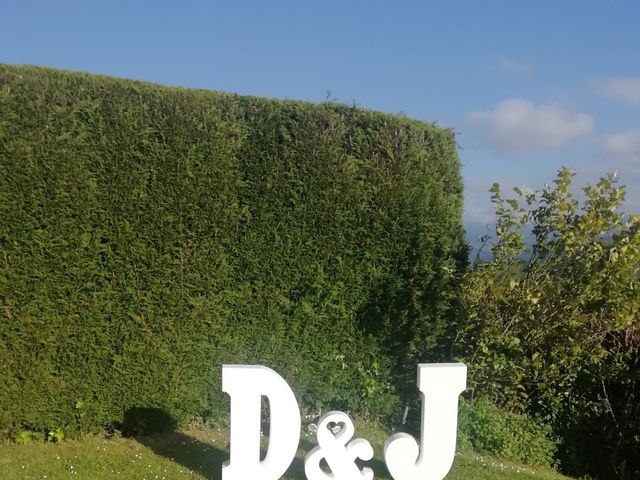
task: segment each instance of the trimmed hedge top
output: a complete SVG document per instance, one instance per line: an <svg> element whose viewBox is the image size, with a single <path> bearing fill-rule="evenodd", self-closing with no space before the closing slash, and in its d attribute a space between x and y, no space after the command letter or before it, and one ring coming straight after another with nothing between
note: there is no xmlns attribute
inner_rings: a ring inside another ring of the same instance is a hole
<svg viewBox="0 0 640 480"><path fill-rule="evenodd" d="M38 68L0 65L0 429L11 432L18 428L86 430L119 423L131 408L162 408L180 423L195 417L222 419L227 407L220 386L221 363L261 363L276 369L292 384L304 408L338 407L374 414L391 414L404 385L413 385L415 361L446 358L447 336L457 309L457 274L465 259L465 248L461 223L462 190L454 137L450 130L400 117L331 103L313 104L164 87L140 82Z"/></svg>

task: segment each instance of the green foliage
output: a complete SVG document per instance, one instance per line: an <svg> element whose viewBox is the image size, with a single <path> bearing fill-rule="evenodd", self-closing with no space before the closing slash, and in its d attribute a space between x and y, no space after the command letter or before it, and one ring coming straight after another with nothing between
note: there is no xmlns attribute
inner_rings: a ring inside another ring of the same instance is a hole
<svg viewBox="0 0 640 480"><path fill-rule="evenodd" d="M63 441L65 437L65 434L63 429L59 427L54 430L49 431L47 435L47 441L51 442L58 443Z"/></svg>
<svg viewBox="0 0 640 480"><path fill-rule="evenodd" d="M571 189L572 170L562 169L553 185L528 195L515 188L516 199L504 199L497 183L491 190L497 216L496 241L492 248L493 258L487 262L478 262L465 278L464 302L467 313L466 320L459 325L457 354L470 365L470 389L475 396L487 396L494 402L511 410L532 412L545 418L568 441L561 449L566 468L582 473L603 468L602 474L609 478L615 475L626 479L620 468L624 457L627 471L640 476L640 442L637 435L636 419L640 403L638 365L639 354L640 216L620 213L619 208L624 198L624 187L616 187L614 174L583 190L585 199L581 206ZM594 440L592 449L571 433L577 429Z"/></svg>
<svg viewBox="0 0 640 480"><path fill-rule="evenodd" d="M416 361L443 358L452 338L451 321L457 313L458 279L466 255L461 226L461 182L453 132L429 124L341 105L269 100L204 91L173 89L137 82L28 67L0 66L0 413L0 430L17 432L20 427L44 433L61 426L68 435L110 425L118 429L131 408L160 408L182 425L193 418L223 418L227 413L226 397L219 390L222 363L260 363L276 369L293 386L304 409L344 408L365 414L384 415L393 411L406 384L413 388Z"/></svg>
<svg viewBox="0 0 640 480"><path fill-rule="evenodd" d="M485 399L480 399L472 402L461 401L459 417L459 429L463 437L465 437L476 452L497 456L528 465L538 465L553 466L557 442L552 435L551 427L522 414L501 410Z"/></svg>
<svg viewBox="0 0 640 480"><path fill-rule="evenodd" d="M26 430L20 430L17 435L15 439L17 444L26 445L34 441L43 441L44 439L43 435L33 432Z"/></svg>

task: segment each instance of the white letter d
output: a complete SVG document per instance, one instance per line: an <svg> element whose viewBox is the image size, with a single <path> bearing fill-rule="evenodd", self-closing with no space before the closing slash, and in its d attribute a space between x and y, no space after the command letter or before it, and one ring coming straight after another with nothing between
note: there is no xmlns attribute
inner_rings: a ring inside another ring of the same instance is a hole
<svg viewBox="0 0 640 480"><path fill-rule="evenodd" d="M261 366L223 365L222 376L222 390L230 395L231 400L230 429L230 459L222 467L222 480L277 480L286 472L296 453L299 441L301 422L298 404L291 389L284 379L271 369ZM261 396L267 397L270 408L270 430L268 450L264 460L260 462Z"/></svg>

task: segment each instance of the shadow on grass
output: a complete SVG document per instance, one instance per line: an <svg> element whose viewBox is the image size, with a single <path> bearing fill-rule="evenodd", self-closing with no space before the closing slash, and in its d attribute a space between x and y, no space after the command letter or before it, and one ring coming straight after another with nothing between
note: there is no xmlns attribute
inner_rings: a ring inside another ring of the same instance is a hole
<svg viewBox="0 0 640 480"><path fill-rule="evenodd" d="M154 452L154 453L180 465L193 472L201 475L208 480L221 480L222 465L229 457L228 447L223 448L191 436L176 430L176 421L163 409L135 407L126 412L122 427L122 431L125 436L131 437ZM296 457L284 476L293 479L305 479L303 458ZM311 443L302 439L300 447L307 451L313 447ZM260 455L264 456L266 452L264 448Z"/></svg>
<svg viewBox="0 0 640 480"><path fill-rule="evenodd" d="M123 433L127 436L132 437L158 455L164 457L209 480L221 480L222 465L229 457L228 447L217 446L176 430L176 422L166 411L154 408L133 408L126 412L122 428ZM284 476L289 479L302 480L306 478L304 471L304 455L300 451L307 453L316 445L307 439L301 437L298 454ZM387 474L385 463L376 458L369 462L356 462L360 468L367 466L373 469L376 476ZM261 455L262 459L266 453L266 449L262 449Z"/></svg>
<svg viewBox="0 0 640 480"><path fill-rule="evenodd" d="M187 469L202 476L208 480L221 480L222 464L230 458L228 449L223 449L180 432L175 431L154 434L137 438L136 439L155 453L183 466ZM301 480L305 479L303 458L296 457L284 476L291 479Z"/></svg>
<svg viewBox="0 0 640 480"><path fill-rule="evenodd" d="M156 454L164 457L180 465L193 472L212 480L220 480L222 465L228 458L228 451L180 432L172 431L152 434L147 436L136 436L135 439L150 449Z"/></svg>
<svg viewBox="0 0 640 480"><path fill-rule="evenodd" d="M128 410L125 414L121 429L124 436L131 437L157 454L184 467L188 470L201 475L208 479L221 480L222 463L228 459L228 451L212 444L205 442L176 430L177 424L170 414L163 409L143 407L136 407Z"/></svg>

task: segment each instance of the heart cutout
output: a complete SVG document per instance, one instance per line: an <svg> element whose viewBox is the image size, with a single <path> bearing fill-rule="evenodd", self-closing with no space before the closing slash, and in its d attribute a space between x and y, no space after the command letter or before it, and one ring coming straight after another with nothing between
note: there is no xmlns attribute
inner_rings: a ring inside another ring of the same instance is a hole
<svg viewBox="0 0 640 480"><path fill-rule="evenodd" d="M346 427L346 426L345 422L330 422L327 424L327 428L335 437L339 436L340 432L344 431Z"/></svg>

